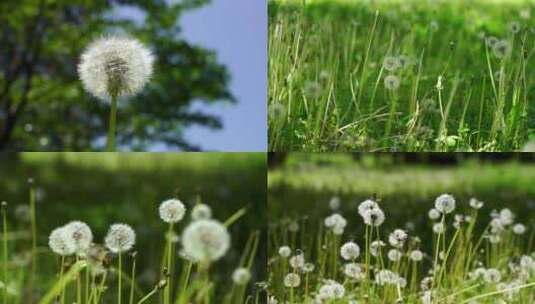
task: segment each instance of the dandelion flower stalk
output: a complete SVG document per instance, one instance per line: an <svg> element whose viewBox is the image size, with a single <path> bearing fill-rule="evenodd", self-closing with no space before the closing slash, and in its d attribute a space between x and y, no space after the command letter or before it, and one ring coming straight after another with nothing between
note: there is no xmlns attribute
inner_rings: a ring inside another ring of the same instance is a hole
<svg viewBox="0 0 535 304"><path fill-rule="evenodd" d="M134 292L136 268L136 256L137 256L136 252L133 252L132 255L132 259L133 259L132 263L131 280L130 287L130 291L129 304L133 304L134 302Z"/></svg>
<svg viewBox="0 0 535 304"><path fill-rule="evenodd" d="M28 181L30 187L29 191L30 209L31 222L32 238L32 264L30 282L29 281L30 290L33 290L33 284L36 276L37 268L37 232L36 223L35 200L35 190L33 180L31 177Z"/></svg>
<svg viewBox="0 0 535 304"><path fill-rule="evenodd" d="M3 229L3 237L2 241L3 245L3 276L4 284L8 283L8 254L7 231L7 202L3 201L1 204L2 219ZM8 303L8 297L7 288L5 288L3 294L3 299L4 304Z"/></svg>
<svg viewBox="0 0 535 304"><path fill-rule="evenodd" d="M97 98L111 102L111 108L110 113L106 147L107 151L115 151L117 105L119 97L133 96L140 92L152 75L154 58L152 54L142 43L135 39L126 37L111 36L97 39L89 45L82 55L78 68L80 78L85 89Z"/></svg>

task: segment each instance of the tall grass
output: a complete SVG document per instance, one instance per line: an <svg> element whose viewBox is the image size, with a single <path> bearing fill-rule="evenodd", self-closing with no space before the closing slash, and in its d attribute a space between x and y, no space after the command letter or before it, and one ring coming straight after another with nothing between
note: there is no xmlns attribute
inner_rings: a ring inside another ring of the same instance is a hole
<svg viewBox="0 0 535 304"><path fill-rule="evenodd" d="M528 101L532 99L535 73L529 66L533 65L535 21L531 14L535 5L522 1L499 3L481 1L269 1L269 147L271 151L305 150L310 151L361 150L376 151L507 151L523 149L533 136L532 109ZM394 66L386 64L388 57L396 59Z"/></svg>

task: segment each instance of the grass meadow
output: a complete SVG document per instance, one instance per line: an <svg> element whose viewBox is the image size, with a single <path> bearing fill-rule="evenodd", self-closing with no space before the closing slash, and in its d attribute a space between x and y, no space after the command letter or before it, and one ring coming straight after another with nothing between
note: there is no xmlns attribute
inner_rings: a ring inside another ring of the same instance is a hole
<svg viewBox="0 0 535 304"><path fill-rule="evenodd" d="M270 151L533 151L531 142L535 139L532 101L534 97L535 3L526 1L371 1L315 0L297 1L269 0L269 145Z"/></svg>
<svg viewBox="0 0 535 304"><path fill-rule="evenodd" d="M113 303L133 304L150 303L174 304L197 303L263 303L262 284L257 283L265 280L265 212L255 212L265 210L265 155L250 153L223 154L215 153L166 154L142 153L121 154L109 153L19 153L0 155L1 230L0 235L0 303L19 304L75 303L82 304Z"/></svg>
<svg viewBox="0 0 535 304"><path fill-rule="evenodd" d="M268 178L269 216L276 220L269 223L268 260L269 304L284 303L424 303L535 303L535 209L534 192L531 182L534 177L535 165L512 160L501 163L481 161L474 155L450 165L439 165L426 162L423 157L418 163L404 161L392 154L363 154L357 157L346 154L312 154L292 153L283 165L271 169Z"/></svg>

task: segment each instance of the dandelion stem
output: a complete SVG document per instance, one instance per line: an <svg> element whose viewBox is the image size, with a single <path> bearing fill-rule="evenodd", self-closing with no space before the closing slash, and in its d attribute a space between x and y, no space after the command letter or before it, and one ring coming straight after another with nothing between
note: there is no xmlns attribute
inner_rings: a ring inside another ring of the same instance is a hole
<svg viewBox="0 0 535 304"><path fill-rule="evenodd" d="M4 284L8 285L8 254L7 231L7 204L6 202L2 202L1 210L2 210L3 232L3 272L4 270L3 276ZM8 303L8 299L7 288L5 288L3 294L4 304Z"/></svg>
<svg viewBox="0 0 535 304"><path fill-rule="evenodd" d="M29 183L30 185L30 214L31 218L32 240L32 262L31 275L29 285L31 287L28 289L33 291L33 285L35 278L37 270L37 232L36 223L35 200L35 190L33 186L33 180L30 179Z"/></svg>
<svg viewBox="0 0 535 304"><path fill-rule="evenodd" d="M134 288L135 280L136 262L136 256L134 253L133 258L133 260L131 276L130 291L130 295L129 304L133 304L134 298Z"/></svg>
<svg viewBox="0 0 535 304"><path fill-rule="evenodd" d="M169 229L167 235L167 263L168 279L168 283L166 287L165 286L164 299L164 303L166 304L170 303L171 299L171 288L172 284L173 266L173 239L172 241L173 235L173 224L172 221L169 225Z"/></svg>
<svg viewBox="0 0 535 304"><path fill-rule="evenodd" d="M123 253L119 252L118 257L118 296L118 304L121 304L122 292L122 254Z"/></svg>
<svg viewBox="0 0 535 304"><path fill-rule="evenodd" d="M116 123L117 101L117 97L114 93L111 97L111 107L109 119L109 124L107 137L106 150L108 152L114 152L116 148L115 138L116 134Z"/></svg>

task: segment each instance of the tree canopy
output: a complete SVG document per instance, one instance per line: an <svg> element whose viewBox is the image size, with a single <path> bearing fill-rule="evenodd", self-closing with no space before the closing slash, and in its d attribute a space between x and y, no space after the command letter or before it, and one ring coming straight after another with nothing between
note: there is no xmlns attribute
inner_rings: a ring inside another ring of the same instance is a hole
<svg viewBox="0 0 535 304"><path fill-rule="evenodd" d="M119 102L117 144L130 150L144 150L155 144L163 144L175 149L188 150L200 150L185 138L183 132L185 127L195 124L215 129L221 128L222 124L218 117L190 110L191 103L195 101L210 103L235 101L228 88L229 76L226 67L218 63L215 52L189 43L181 37L178 21L184 12L208 4L211 0L184 0L180 1L158 0L109 0L101 1L79 0L9 0L0 2L0 22L3 26L0 30L0 150L32 151L37 150L61 150L74 151L103 149L109 104L98 100L83 90L77 74L77 66L81 52L95 38L111 33L127 34L140 39L153 51L156 59L153 77L146 88L137 96ZM135 10L136 18L119 18L114 12L125 7Z"/></svg>

